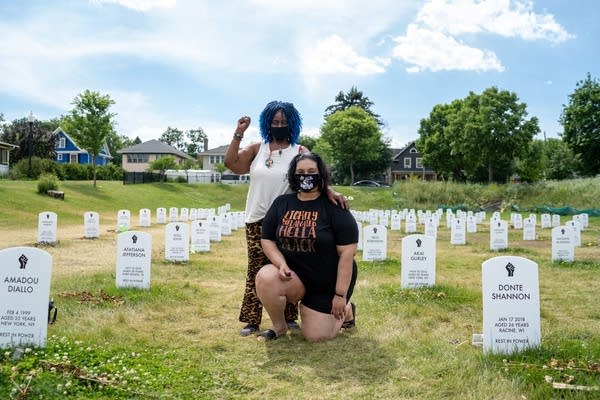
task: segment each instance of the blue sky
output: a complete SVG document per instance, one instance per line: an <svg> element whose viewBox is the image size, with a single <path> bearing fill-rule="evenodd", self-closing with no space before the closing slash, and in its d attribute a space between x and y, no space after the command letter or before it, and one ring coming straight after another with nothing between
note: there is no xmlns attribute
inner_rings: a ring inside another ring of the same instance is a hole
<svg viewBox="0 0 600 400"><path fill-rule="evenodd" d="M112 96L117 133L133 138L138 136L144 141L158 138L169 126L184 130L202 127L209 137L209 148L229 143L238 117L246 114L254 119L243 144L258 140L257 118L266 103L274 99L293 102L304 117L304 134L317 136L325 108L334 102L336 94L355 86L374 102L373 109L385 122L384 134L396 148L418 138L419 120L427 117L435 104L446 103L493 86L516 93L548 137L557 137L562 130L557 120L576 84L589 73L599 79L600 2L596 0L511 1L507 0L441 0L419 1L397 0L277 0L216 1L200 0L82 0L24 1L0 0L0 111L7 122L27 116L31 110L38 119L52 119L68 112L76 95L88 89Z"/></svg>

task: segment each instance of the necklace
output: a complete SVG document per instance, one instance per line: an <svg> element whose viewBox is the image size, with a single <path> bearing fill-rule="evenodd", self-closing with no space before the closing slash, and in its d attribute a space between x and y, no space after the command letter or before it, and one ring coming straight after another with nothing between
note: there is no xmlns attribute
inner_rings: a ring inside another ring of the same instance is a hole
<svg viewBox="0 0 600 400"><path fill-rule="evenodd" d="M273 151L274 150L270 150L269 155L270 156L266 159L265 164L267 168L271 168L274 162L272 157ZM277 145L279 146L278 153L279 157L281 157L282 153L282 149L281 145Z"/></svg>

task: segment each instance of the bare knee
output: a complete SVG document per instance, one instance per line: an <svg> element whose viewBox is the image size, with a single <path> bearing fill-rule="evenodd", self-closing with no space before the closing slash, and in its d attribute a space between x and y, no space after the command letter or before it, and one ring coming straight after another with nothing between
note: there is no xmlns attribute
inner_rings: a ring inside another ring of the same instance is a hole
<svg viewBox="0 0 600 400"><path fill-rule="evenodd" d="M260 269L256 275L255 281L257 286L261 285L270 284L275 280L279 280L278 274L279 270L275 266L271 264L267 264Z"/></svg>

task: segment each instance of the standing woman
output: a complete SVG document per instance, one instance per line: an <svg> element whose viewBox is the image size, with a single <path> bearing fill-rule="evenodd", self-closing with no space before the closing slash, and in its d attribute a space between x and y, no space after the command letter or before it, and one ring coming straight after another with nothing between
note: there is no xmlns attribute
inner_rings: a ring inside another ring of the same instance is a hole
<svg viewBox="0 0 600 400"><path fill-rule="evenodd" d="M282 194L291 192L286 176L290 162L297 154L308 150L298 144L302 123L300 114L291 102L272 101L266 105L259 118L259 128L262 142L254 143L240 149L240 144L251 121L250 117L244 116L239 119L230 145L225 156L224 164L233 172L239 174L250 173L250 182L246 204L246 233L248 260L248 266L245 290L238 320L246 324L240 331L240 336L247 336L259 330L262 314L262 305L256 294L255 278L259 269L269 262L261 247L261 233L262 221L274 199ZM285 310L285 319L289 328L298 328L296 321L298 316L297 305L288 303ZM347 209L347 203L344 196L329 190L328 195L331 201Z"/></svg>

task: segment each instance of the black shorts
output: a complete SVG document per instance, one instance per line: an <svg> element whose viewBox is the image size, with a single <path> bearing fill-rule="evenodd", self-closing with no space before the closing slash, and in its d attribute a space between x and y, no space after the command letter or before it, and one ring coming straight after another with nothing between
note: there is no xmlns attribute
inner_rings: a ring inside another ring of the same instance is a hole
<svg viewBox="0 0 600 400"><path fill-rule="evenodd" d="M327 288L312 289L303 282L305 289L305 294L300 303L311 309L322 313L329 314L331 313L332 305L332 300L335 295L335 286L336 282L333 282L332 286ZM357 277L357 267L355 262L353 262L353 268L351 281L346 293L346 302L349 302L353 292Z"/></svg>

